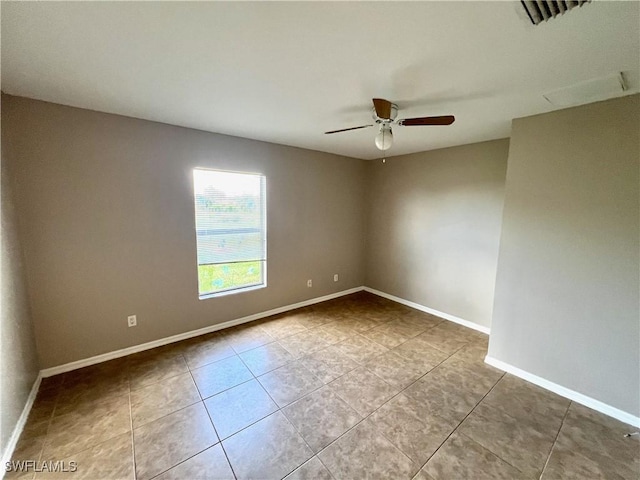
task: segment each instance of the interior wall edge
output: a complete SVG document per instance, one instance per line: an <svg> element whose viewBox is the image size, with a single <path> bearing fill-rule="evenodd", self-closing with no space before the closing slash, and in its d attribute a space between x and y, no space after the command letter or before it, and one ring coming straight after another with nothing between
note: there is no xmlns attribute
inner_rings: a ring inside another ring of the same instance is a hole
<svg viewBox="0 0 640 480"><path fill-rule="evenodd" d="M485 358L485 363L505 372L513 375L563 397L604 414L634 427L640 428L640 417L612 406L588 396L521 369L508 363L487 355Z"/></svg>
<svg viewBox="0 0 640 480"><path fill-rule="evenodd" d="M373 294L436 316L488 335L489 329L483 326L425 306L365 286L361 286L331 294L280 307L266 311L220 323L199 329L190 331L102 354L40 370L40 377L45 378L75 370L129 355L191 338L278 314L330 300L361 291L365 291Z"/></svg>
<svg viewBox="0 0 640 480"><path fill-rule="evenodd" d="M14 427L4 452L2 452L2 468L0 471L0 479L4 478L6 471L5 467L10 461L18 441L26 424L27 420L36 398L42 378L44 378L40 370L34 382L21 414L15 426Z"/></svg>
<svg viewBox="0 0 640 480"><path fill-rule="evenodd" d="M249 322L329 300L361 291L365 288L361 286L314 298L288 305L212 325L202 328L185 332L117 350L41 370L40 374L44 378L56 375L129 355L191 338Z"/></svg>
<svg viewBox="0 0 640 480"><path fill-rule="evenodd" d="M490 328L461 318L423 305L387 293L368 287L364 287L364 291L386 298L393 301L444 319L488 335L490 334Z"/></svg>

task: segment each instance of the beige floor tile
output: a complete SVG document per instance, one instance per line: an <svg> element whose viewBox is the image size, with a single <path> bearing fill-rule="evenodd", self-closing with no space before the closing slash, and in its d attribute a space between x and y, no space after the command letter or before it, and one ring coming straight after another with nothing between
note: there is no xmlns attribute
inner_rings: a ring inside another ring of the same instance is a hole
<svg viewBox="0 0 640 480"><path fill-rule="evenodd" d="M468 344L464 346L453 355L455 358L459 358L467 361L476 363L483 364L486 356L488 352L488 335L486 340L477 340Z"/></svg>
<svg viewBox="0 0 640 480"><path fill-rule="evenodd" d="M396 387L400 390L405 388L425 374L429 371L392 351L388 351L378 356L372 357L365 365L367 369L378 376L390 385Z"/></svg>
<svg viewBox="0 0 640 480"><path fill-rule="evenodd" d="M314 312L313 315L307 316L303 318L298 319L299 323L309 330L317 328L331 322L333 320L330 318L319 314Z"/></svg>
<svg viewBox="0 0 640 480"><path fill-rule="evenodd" d="M127 359L118 359L87 367L67 373L62 386L58 395L54 416L59 416L82 408L89 407L95 403L102 402L109 398L127 395L129 391L128 364Z"/></svg>
<svg viewBox="0 0 640 480"><path fill-rule="evenodd" d="M478 377L464 370L451 367L439 366L410 386L404 391L406 395L422 403L430 412L449 420L459 422L465 417L494 385L497 381L487 379L482 377Z"/></svg>
<svg viewBox="0 0 640 480"><path fill-rule="evenodd" d="M253 323L230 328L222 331L222 334L225 339L232 347L236 353L241 353L273 342L275 339L265 332L261 326Z"/></svg>
<svg viewBox="0 0 640 480"><path fill-rule="evenodd" d="M72 454L86 449L129 431L131 426L129 400L128 394L120 397L112 397L100 402L96 402L89 406L85 406L69 413L53 418L49 426L42 457L48 459L58 459L65 458Z"/></svg>
<svg viewBox="0 0 640 480"><path fill-rule="evenodd" d="M422 470L435 480L467 479L488 480L511 480L527 478L518 470L502 460L491 452L467 437L454 433L429 461Z"/></svg>
<svg viewBox="0 0 640 480"><path fill-rule="evenodd" d="M134 445L137 480L144 480L149 479L165 471L217 443L218 439L203 403L198 403L142 426L134 430Z"/></svg>
<svg viewBox="0 0 640 480"><path fill-rule="evenodd" d="M330 345L334 345L340 343L357 334L357 333L348 326L337 321L332 321L328 323L313 329L314 336L319 339Z"/></svg>
<svg viewBox="0 0 640 480"><path fill-rule="evenodd" d="M477 341L481 339L486 339L487 335L486 334L470 328L465 327L461 325L451 321L442 321L438 326L438 328L449 333L457 338L465 339L469 342L473 342Z"/></svg>
<svg viewBox="0 0 640 480"><path fill-rule="evenodd" d="M431 328L420 334L417 338L420 338L430 345L448 354L452 354L470 342L470 338L464 335L456 335L456 331L450 329L445 326L451 322L444 322L432 328Z"/></svg>
<svg viewBox="0 0 640 480"><path fill-rule="evenodd" d="M278 343L274 342L242 353L239 356L255 376L259 376L282 366L294 360L294 356Z"/></svg>
<svg viewBox="0 0 640 480"><path fill-rule="evenodd" d="M234 356L218 361L192 371L193 378L202 398L207 398L228 389L252 379L253 375L238 356Z"/></svg>
<svg viewBox="0 0 640 480"><path fill-rule="evenodd" d="M52 418L56 418L63 415L73 412L82 411L89 411L94 410L95 406L111 399L120 398L129 394L129 388L127 384L127 387L114 390L107 388L90 388L80 391L74 389L74 394L67 397L61 395L58 400Z"/></svg>
<svg viewBox="0 0 640 480"><path fill-rule="evenodd" d="M516 419L495 408L480 404L462 423L458 431L492 452L527 475L538 478L541 474L556 437L558 431L550 430L540 431L532 425Z"/></svg>
<svg viewBox="0 0 640 480"><path fill-rule="evenodd" d="M404 395L400 394L374 412L370 418L377 430L381 433L409 458L417 464L423 465L447 438L458 424L444 419L425 410L422 404Z"/></svg>
<svg viewBox="0 0 640 480"><path fill-rule="evenodd" d="M261 328L272 337L275 339L280 339L307 331L307 328L294 317L296 316L289 316L285 313L267 321L261 324Z"/></svg>
<svg viewBox="0 0 640 480"><path fill-rule="evenodd" d="M603 479L637 480L640 476L640 471L629 464L621 462L600 454L584 456L584 452L576 451L573 445L567 445L561 439L559 443L555 445L547 464L540 478L544 480L570 480Z"/></svg>
<svg viewBox="0 0 640 480"><path fill-rule="evenodd" d="M74 461L76 471L62 472L44 472L36 474L35 479L52 479L105 480L134 480L134 474L133 453L131 431L82 451L62 460L66 469L71 469Z"/></svg>
<svg viewBox="0 0 640 480"><path fill-rule="evenodd" d="M313 456L312 452L292 425L281 412L276 412L244 430L226 439L222 443L235 474L239 480L246 479L280 479L294 470Z"/></svg>
<svg viewBox="0 0 640 480"><path fill-rule="evenodd" d="M342 353L333 345L320 350L300 359L300 363L323 382L328 383L349 372L359 367L359 364Z"/></svg>
<svg viewBox="0 0 640 480"><path fill-rule="evenodd" d="M464 358L458 357L454 354L442 363L442 367L450 367L464 371L477 377L485 378L488 381L495 383L504 376L504 372L486 363L473 361Z"/></svg>
<svg viewBox="0 0 640 480"><path fill-rule="evenodd" d="M32 420L30 416L15 447L11 459L15 461L22 460L39 460L42 451L44 446L50 422L50 419L40 420Z"/></svg>
<svg viewBox="0 0 640 480"><path fill-rule="evenodd" d="M575 461L583 457L591 460L584 468L605 472L605 477L614 478L618 476L625 478L640 478L640 440L639 436L624 437L626 433L638 430L623 423L575 403L572 402L559 434L556 445L550 459L551 470L547 475L554 471L568 472L575 465Z"/></svg>
<svg viewBox="0 0 640 480"><path fill-rule="evenodd" d="M50 420L55 409L60 388L50 388L48 389L39 389L28 417L28 421L31 422L37 423Z"/></svg>
<svg viewBox="0 0 640 480"><path fill-rule="evenodd" d="M410 337L394 328L390 323L384 323L372 329L362 333L364 337L377 343L387 348L393 348L407 341Z"/></svg>
<svg viewBox="0 0 640 480"><path fill-rule="evenodd" d="M201 342L193 345L185 349L183 355L190 369L192 370L235 355L236 353L229 343L221 336L216 336L205 342Z"/></svg>
<svg viewBox="0 0 640 480"><path fill-rule="evenodd" d="M138 388L161 381L188 371L187 365L182 355L177 355L166 357L162 356L158 357L144 357L131 360L129 367L130 388Z"/></svg>
<svg viewBox="0 0 640 480"><path fill-rule="evenodd" d="M384 323L377 315L372 315L368 313L364 313L354 312L353 316L352 316L345 320L349 327L355 331L361 334L379 326Z"/></svg>
<svg viewBox="0 0 640 480"><path fill-rule="evenodd" d="M58 389L63 383L64 378L66 374L59 374L48 377L43 377L39 386L39 392L43 392L47 390L54 389Z"/></svg>
<svg viewBox="0 0 640 480"><path fill-rule="evenodd" d="M360 335L357 335L350 337L336 346L336 349L349 358L362 365L366 363L371 357L379 355L389 350L387 348Z"/></svg>
<svg viewBox="0 0 640 480"><path fill-rule="evenodd" d="M385 324L389 327L391 331L401 334L409 338L413 338L421 334L433 326L434 325L427 321L421 321L418 319L409 316L402 318L396 318Z"/></svg>
<svg viewBox="0 0 640 480"><path fill-rule="evenodd" d="M404 311L399 313L397 316L398 319L408 323L412 323L416 325L420 325L425 327L425 330L436 326L445 321L441 318L431 314L424 312L409 307Z"/></svg>
<svg viewBox="0 0 640 480"><path fill-rule="evenodd" d="M290 474L285 477L285 480L334 480L334 479L326 468L318 458L319 457L312 457L311 459L299 467Z"/></svg>
<svg viewBox="0 0 640 480"><path fill-rule="evenodd" d="M225 454L220 444L217 444L194 456L156 477L154 480L235 480L234 476Z"/></svg>
<svg viewBox="0 0 640 480"><path fill-rule="evenodd" d="M190 373L187 372L147 386L132 390L130 395L131 409L133 428L137 428L145 424L200 401L201 399Z"/></svg>
<svg viewBox="0 0 640 480"><path fill-rule="evenodd" d="M409 340L394 348L392 350L398 354L409 360L422 369L427 372L431 370L447 359L450 355L437 349L418 336Z"/></svg>
<svg viewBox="0 0 640 480"><path fill-rule="evenodd" d="M329 322L327 318L316 311L313 306L309 306L291 311L286 313L284 318L293 319L297 323L309 329L317 327Z"/></svg>
<svg viewBox="0 0 640 480"><path fill-rule="evenodd" d="M351 407L362 416L366 416L382 405L400 390L389 385L377 376L362 366L345 375L330 383L329 386Z"/></svg>
<svg viewBox="0 0 640 480"><path fill-rule="evenodd" d="M205 405L220 438L224 439L276 411L278 408L271 398L256 380L251 380L211 397L204 401Z"/></svg>
<svg viewBox="0 0 640 480"><path fill-rule="evenodd" d="M301 435L314 452L318 452L361 420L361 416L349 406L336 394L327 385L285 407L283 412Z"/></svg>
<svg viewBox="0 0 640 480"><path fill-rule="evenodd" d="M329 343L317 337L313 331L307 331L279 339L278 343L283 347L295 358L299 358L305 356L329 346Z"/></svg>
<svg viewBox="0 0 640 480"><path fill-rule="evenodd" d="M412 480L436 480L428 474L425 470L420 470L413 478Z"/></svg>
<svg viewBox="0 0 640 480"><path fill-rule="evenodd" d="M127 375L127 370L130 358L122 357L88 366L62 374L61 386L65 391L77 384L103 384L113 382L119 382L126 379ZM138 355L150 354L148 355L159 353L154 349Z"/></svg>
<svg viewBox="0 0 640 480"><path fill-rule="evenodd" d="M419 470L419 465L416 465L379 433L369 421L365 420L329 446L318 455L322 462L336 479L410 479Z"/></svg>
<svg viewBox="0 0 640 480"><path fill-rule="evenodd" d="M506 374L501 379L483 400L482 404L490 405L519 420L533 425L540 431L558 432L571 401L557 395L511 375Z"/></svg>
<svg viewBox="0 0 640 480"><path fill-rule="evenodd" d="M259 377L258 380L278 405L281 408L309 393L323 386L323 382L316 377L299 362L293 362L279 368Z"/></svg>

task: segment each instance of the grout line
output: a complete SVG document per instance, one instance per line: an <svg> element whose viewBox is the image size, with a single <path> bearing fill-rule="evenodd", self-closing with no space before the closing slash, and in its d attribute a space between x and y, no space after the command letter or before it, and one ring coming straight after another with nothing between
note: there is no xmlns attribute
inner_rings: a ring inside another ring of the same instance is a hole
<svg viewBox="0 0 640 480"><path fill-rule="evenodd" d="M438 452L442 447L449 439L453 434L457 432L460 426L475 410L480 403L489 395L502 379L504 376L504 372L493 386L483 396L476 404L464 417L458 424L449 434L440 445L434 452L424 463L417 472L419 473L424 467ZM497 457L504 461L504 460L493 452L492 452L481 445L484 449L490 452ZM463 433L458 432L459 434Z"/></svg>
<svg viewBox="0 0 640 480"><path fill-rule="evenodd" d="M171 466L165 470L160 472L156 474L148 480L152 480L157 478L172 469L184 463L198 455L212 448L220 443L221 442L216 442L216 443L207 447L200 451Z"/></svg>
<svg viewBox="0 0 640 480"><path fill-rule="evenodd" d="M570 408L573 402L569 401L565 412L562 419L561 423L550 450L539 478L543 478L542 477L549 463L550 459L559 437L566 418L568 414Z"/></svg>
<svg viewBox="0 0 640 480"><path fill-rule="evenodd" d="M472 438L462 432L458 432L458 435L463 436L463 437L479 446L481 449L486 451L497 458L502 462L510 466L524 475L526 474L520 470L520 469L491 450Z"/></svg>
<svg viewBox="0 0 640 480"><path fill-rule="evenodd" d="M134 479L137 479L136 459L135 452L135 441L133 423L132 401L131 396L131 383L129 373L127 370L128 397L129 408L130 424L130 428L131 436L133 468Z"/></svg>
<svg viewBox="0 0 640 480"><path fill-rule="evenodd" d="M49 435L59 400L62 388L63 388L65 377L63 377L61 381L60 385L55 387L56 390L54 406L49 416L47 423L47 428L42 446L38 454L38 460L42 461L43 459L45 448L48 445ZM36 474L35 471L32 478L35 478ZM40 389L39 387L38 393L40 393ZM36 398L37 400L37 393ZM27 419L28 422L28 416Z"/></svg>
<svg viewBox="0 0 640 480"><path fill-rule="evenodd" d="M201 394L194 377L191 369L187 363L188 370L192 380L195 385L199 395L200 395L202 405L206 412L218 441L216 444L212 445L203 451L203 452L215 446L219 444L222 450L228 464L235 478L237 479L237 476L230 461L226 451L222 442L222 438L218 433L210 413L204 402L204 399ZM189 458L189 459L194 457L202 452L199 453ZM174 465L172 468L178 465ZM183 461L187 461L187 459Z"/></svg>
<svg viewBox="0 0 640 480"><path fill-rule="evenodd" d="M412 382L395 394L387 399L381 404L355 424L340 435L326 446L319 452L315 455L317 456L322 452L342 438L342 437L362 423L367 420L381 408L388 403L408 389L410 387L419 381L447 360L458 351L458 350L437 364L424 374ZM394 442L389 439L374 426L377 432L381 435L406 457L413 462L405 453L396 446ZM391 386L373 372L372 372L363 365L359 364L357 368L363 367L386 384ZM348 402L341 397L339 393L334 391L334 393L351 408L353 408ZM354 371L354 369L338 378L348 374ZM330 383L338 379L336 378Z"/></svg>
<svg viewBox="0 0 640 480"><path fill-rule="evenodd" d="M202 403L202 405L206 412L218 441L215 443L171 466L165 470L158 473L151 478L155 478L180 465L211 448L212 448L216 445L221 444L220 437L219 437L211 419L208 410L207 410L201 395L198 389L190 369L183 354L179 353L180 356L183 356L183 359L187 365L188 371L182 373L189 373L190 376L193 382L196 386L196 389L201 399L197 402L191 404L178 409L149 422L144 425L146 425L172 414L180 411L195 405L198 403ZM142 424L138 427L144 426Z"/></svg>
<svg viewBox="0 0 640 480"><path fill-rule="evenodd" d="M331 479L336 480L335 476L333 474L327 465L326 466L320 457L319 457L318 453L314 454L314 457L318 459L318 460L325 469L329 474L331 478Z"/></svg>
<svg viewBox="0 0 640 480"><path fill-rule="evenodd" d="M280 411L287 422L291 425L298 435L303 441L309 450L313 455L310 457L301 464L297 466L283 476L283 478L289 475L295 471L303 465L312 459L316 454L302 434L288 417L284 411L284 409L280 409ZM297 400L289 404L289 405L294 404Z"/></svg>
<svg viewBox="0 0 640 480"><path fill-rule="evenodd" d="M220 440L219 444L222 450L231 471L235 479L239 478L238 477L234 470L233 466L226 451L225 447L222 442L222 440Z"/></svg>

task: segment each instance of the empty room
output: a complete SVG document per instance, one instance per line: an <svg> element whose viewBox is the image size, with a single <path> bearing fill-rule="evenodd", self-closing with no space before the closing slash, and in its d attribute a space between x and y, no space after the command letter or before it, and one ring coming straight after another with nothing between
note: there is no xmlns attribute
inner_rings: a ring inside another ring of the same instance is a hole
<svg viewBox="0 0 640 480"><path fill-rule="evenodd" d="M1 299L0 478L89 480L348 479L640 479L640 1L536 1L304 2L1 2Z"/></svg>

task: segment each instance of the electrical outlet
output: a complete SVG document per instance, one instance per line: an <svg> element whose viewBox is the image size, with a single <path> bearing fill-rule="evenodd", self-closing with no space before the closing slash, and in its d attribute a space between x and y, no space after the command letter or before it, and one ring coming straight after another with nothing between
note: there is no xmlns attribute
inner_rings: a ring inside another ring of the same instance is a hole
<svg viewBox="0 0 640 480"><path fill-rule="evenodd" d="M136 315L132 315L127 317L128 325L129 327L133 327L137 325L137 319Z"/></svg>
<svg viewBox="0 0 640 480"><path fill-rule="evenodd" d="M334 282L338 282L339 278L339 275L338 274L334 274L333 278Z"/></svg>
<svg viewBox="0 0 640 480"><path fill-rule="evenodd" d="M307 287L312 287L312 281L310 278L307 282Z"/></svg>

